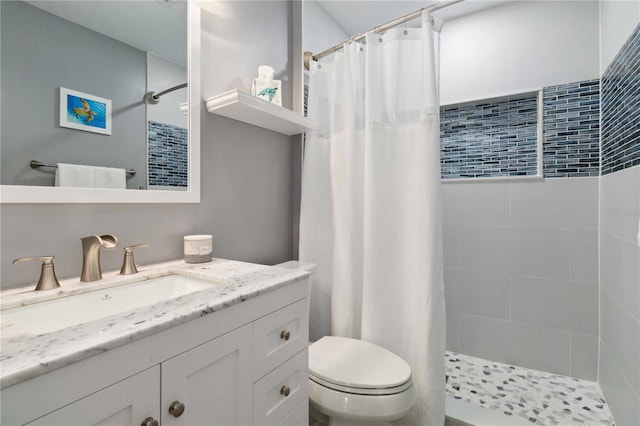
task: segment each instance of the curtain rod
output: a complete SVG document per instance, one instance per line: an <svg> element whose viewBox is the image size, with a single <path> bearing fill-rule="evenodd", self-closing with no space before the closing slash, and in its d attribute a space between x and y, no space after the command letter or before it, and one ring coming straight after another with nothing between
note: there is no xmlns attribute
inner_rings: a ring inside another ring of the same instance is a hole
<svg viewBox="0 0 640 426"><path fill-rule="evenodd" d="M318 60L343 48L344 44L355 42L362 39L370 32L381 32L419 17L424 12L433 12L464 1L465 0L448 0L423 8L386 23L375 27L369 31L361 33L348 39L341 43L335 45L315 55L311 52L308 51L304 53L304 65L308 71L311 60Z"/></svg>
<svg viewBox="0 0 640 426"><path fill-rule="evenodd" d="M181 84L180 84L165 90L159 93L156 93L152 91L148 92L145 96L146 101L150 104L154 105L159 103L160 97L168 93L184 88L188 86L188 83L183 83Z"/></svg>

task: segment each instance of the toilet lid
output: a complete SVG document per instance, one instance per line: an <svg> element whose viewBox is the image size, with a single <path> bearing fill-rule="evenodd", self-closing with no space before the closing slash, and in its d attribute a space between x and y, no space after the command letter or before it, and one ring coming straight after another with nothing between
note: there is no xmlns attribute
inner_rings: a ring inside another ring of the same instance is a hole
<svg viewBox="0 0 640 426"><path fill-rule="evenodd" d="M376 389L395 388L406 384L411 378L411 369L405 361L393 353L381 347L364 341L342 337L326 336L309 346L309 373L324 382L344 387L360 389Z"/></svg>

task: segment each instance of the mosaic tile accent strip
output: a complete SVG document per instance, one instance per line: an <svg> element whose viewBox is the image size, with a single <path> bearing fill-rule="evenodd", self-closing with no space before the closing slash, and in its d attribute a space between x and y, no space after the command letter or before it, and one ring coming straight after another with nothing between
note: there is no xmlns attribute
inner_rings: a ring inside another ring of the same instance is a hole
<svg viewBox="0 0 640 426"><path fill-rule="evenodd" d="M537 160L536 148L537 140L537 94L528 94L504 100L495 100L479 101L475 104L440 107L441 171L443 179L535 175L537 170L536 164Z"/></svg>
<svg viewBox="0 0 640 426"><path fill-rule="evenodd" d="M614 425L612 415L597 383L565 376L528 369L447 351L445 356L447 381L446 388L447 395L481 407L502 412L506 416L519 416L536 425L596 424L605 426Z"/></svg>
<svg viewBox="0 0 640 426"><path fill-rule="evenodd" d="M640 164L640 26L639 24L602 76L602 167L601 174L604 175Z"/></svg>
<svg viewBox="0 0 640 426"><path fill-rule="evenodd" d="M599 79L579 82L543 88L544 158L544 177L566 177L599 176L599 106L600 102Z"/></svg>
<svg viewBox="0 0 640 426"><path fill-rule="evenodd" d="M148 121L148 158L149 170L148 174L149 186L188 187L188 129L154 121Z"/></svg>

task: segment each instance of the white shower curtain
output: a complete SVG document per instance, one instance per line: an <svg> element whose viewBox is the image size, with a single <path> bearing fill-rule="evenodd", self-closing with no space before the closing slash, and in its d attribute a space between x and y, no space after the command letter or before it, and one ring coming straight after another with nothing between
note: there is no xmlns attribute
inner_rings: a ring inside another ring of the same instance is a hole
<svg viewBox="0 0 640 426"><path fill-rule="evenodd" d="M431 16L423 13L421 28L395 28L381 35L371 33L366 36L366 44L350 43L329 62L314 63L310 74L308 116L318 123L318 130L308 132L304 152L299 258L318 265L311 298L311 340L330 334L363 339L387 348L405 359L411 367L419 401L403 424L440 425L444 423L445 380L444 373L445 319L442 268L439 133L438 63L439 36Z"/></svg>

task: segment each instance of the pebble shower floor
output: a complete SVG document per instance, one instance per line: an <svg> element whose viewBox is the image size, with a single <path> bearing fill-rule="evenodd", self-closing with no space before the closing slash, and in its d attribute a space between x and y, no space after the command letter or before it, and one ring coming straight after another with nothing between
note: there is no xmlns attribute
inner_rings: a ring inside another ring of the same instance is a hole
<svg viewBox="0 0 640 426"><path fill-rule="evenodd" d="M518 416L527 420L533 425L575 425L580 424L613 426L614 422L609 409L597 383L556 374L519 367L452 352L446 352L447 395L481 407L498 411L507 416Z"/></svg>

